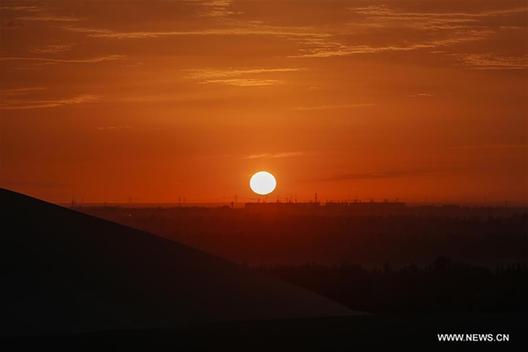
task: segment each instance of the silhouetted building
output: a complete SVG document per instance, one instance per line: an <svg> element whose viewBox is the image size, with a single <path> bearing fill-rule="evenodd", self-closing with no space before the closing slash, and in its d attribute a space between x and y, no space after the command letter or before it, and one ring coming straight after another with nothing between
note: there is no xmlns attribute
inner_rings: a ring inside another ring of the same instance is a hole
<svg viewBox="0 0 528 352"><path fill-rule="evenodd" d="M397 202L385 201L381 202L375 201L368 202L360 201L356 201L354 202L326 202L325 207L330 208L334 208L357 209L394 209L396 210L405 208L406 204L403 202Z"/></svg>
<svg viewBox="0 0 528 352"><path fill-rule="evenodd" d="M249 202L245 204L245 208L248 209L316 209L321 207L320 202Z"/></svg>

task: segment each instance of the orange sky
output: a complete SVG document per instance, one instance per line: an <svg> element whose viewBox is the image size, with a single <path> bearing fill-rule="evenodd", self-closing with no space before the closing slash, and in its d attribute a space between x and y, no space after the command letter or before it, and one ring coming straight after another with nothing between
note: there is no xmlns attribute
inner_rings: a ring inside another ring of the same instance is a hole
<svg viewBox="0 0 528 352"><path fill-rule="evenodd" d="M525 0L349 1L130 1L87 1L13 2L2 0L0 7L0 186L53 201L112 202L176 202L179 196L195 202L231 201L236 193L240 202L254 197L248 187L249 176L262 168L275 174L279 185L270 199L294 197L300 200L311 199L316 190L322 199L399 198L408 201L469 202L528 202L528 46L528 8Z"/></svg>

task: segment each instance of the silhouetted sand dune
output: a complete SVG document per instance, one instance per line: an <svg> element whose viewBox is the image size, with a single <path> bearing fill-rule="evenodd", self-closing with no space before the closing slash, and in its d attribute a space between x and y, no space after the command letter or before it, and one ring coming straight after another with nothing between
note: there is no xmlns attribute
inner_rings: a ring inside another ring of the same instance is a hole
<svg viewBox="0 0 528 352"><path fill-rule="evenodd" d="M1 266L1 335L81 332L85 331L166 328L218 321L344 316L358 314L340 305L308 291L274 279L270 277L255 275L236 265L178 243L163 239L147 233L86 215L7 190L0 189L0 203L2 207Z"/></svg>

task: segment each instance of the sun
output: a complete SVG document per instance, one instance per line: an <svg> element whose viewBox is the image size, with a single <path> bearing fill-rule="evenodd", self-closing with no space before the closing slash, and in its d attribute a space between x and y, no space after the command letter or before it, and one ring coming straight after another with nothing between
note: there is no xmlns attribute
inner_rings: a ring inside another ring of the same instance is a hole
<svg viewBox="0 0 528 352"><path fill-rule="evenodd" d="M259 171L252 176L249 183L251 190L256 193L260 195L266 195L272 192L276 187L277 182L274 176L270 173L266 171Z"/></svg>

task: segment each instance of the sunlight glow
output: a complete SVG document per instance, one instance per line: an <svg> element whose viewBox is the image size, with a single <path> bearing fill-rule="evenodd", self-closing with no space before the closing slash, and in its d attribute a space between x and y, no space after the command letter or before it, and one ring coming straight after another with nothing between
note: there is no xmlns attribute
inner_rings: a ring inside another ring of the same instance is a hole
<svg viewBox="0 0 528 352"><path fill-rule="evenodd" d="M259 171L252 176L250 180L250 187L252 191L260 195L266 195L272 192L276 187L276 180L274 176L270 173L266 171Z"/></svg>

